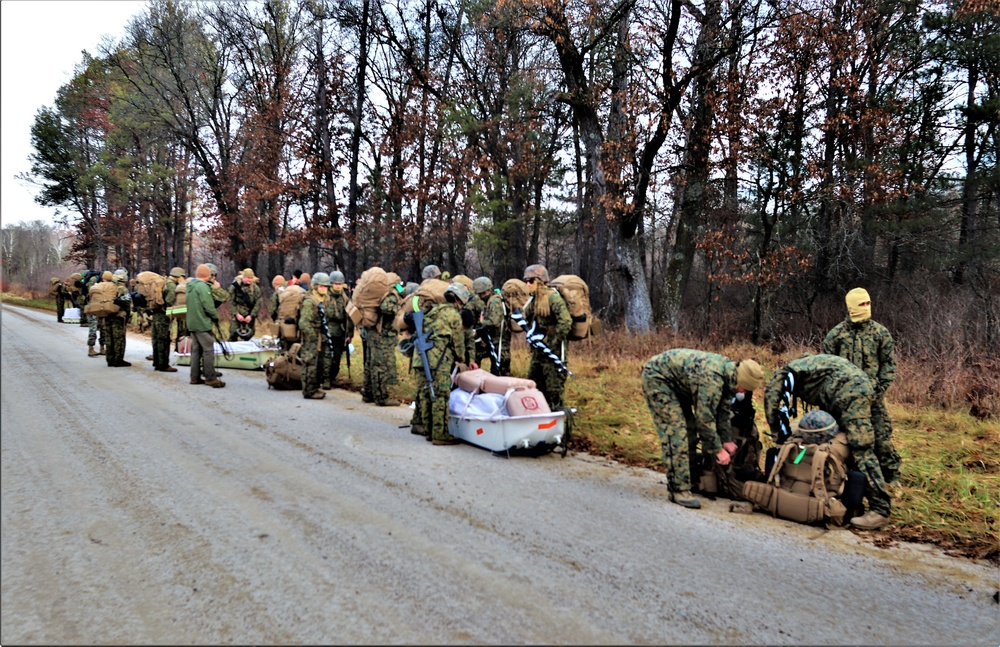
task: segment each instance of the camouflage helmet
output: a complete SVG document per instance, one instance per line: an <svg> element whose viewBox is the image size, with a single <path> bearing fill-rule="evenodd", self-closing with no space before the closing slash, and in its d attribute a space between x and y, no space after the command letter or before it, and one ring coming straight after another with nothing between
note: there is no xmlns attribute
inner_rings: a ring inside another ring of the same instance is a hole
<svg viewBox="0 0 1000 647"><path fill-rule="evenodd" d="M218 273L218 267L213 263L205 263L205 264L208 268L212 276L216 276Z"/></svg>
<svg viewBox="0 0 1000 647"><path fill-rule="evenodd" d="M112 280L116 282L125 282L128 278L126 270L120 268L114 271L112 276Z"/></svg>
<svg viewBox="0 0 1000 647"><path fill-rule="evenodd" d="M439 278L442 274L440 270L437 265L430 264L424 267L421 275L423 280L434 278Z"/></svg>
<svg viewBox="0 0 1000 647"><path fill-rule="evenodd" d="M475 279L472 284L472 290L477 294L482 294L491 291L493 287L492 281L488 277L482 276Z"/></svg>
<svg viewBox="0 0 1000 647"><path fill-rule="evenodd" d="M549 274L547 270L543 265L538 264L534 264L527 267L524 272L523 281L527 282L531 279L539 279L545 283L549 283Z"/></svg>
<svg viewBox="0 0 1000 647"><path fill-rule="evenodd" d="M403 292L403 296L406 297L416 292L419 287L418 283L412 282L407 282L404 288Z"/></svg>
<svg viewBox="0 0 1000 647"><path fill-rule="evenodd" d="M325 286L329 287L332 283L330 275L324 272L317 272L312 276L311 285L316 286Z"/></svg>
<svg viewBox="0 0 1000 647"><path fill-rule="evenodd" d="M74 281L77 281L82 280L83 277L81 273L78 272L72 273L69 278Z"/></svg>
<svg viewBox="0 0 1000 647"><path fill-rule="evenodd" d="M460 283L454 282L456 283L451 283L445 291L446 296L449 292L450 293L455 295L462 305L466 304L471 297L471 293L468 288Z"/></svg>
<svg viewBox="0 0 1000 647"><path fill-rule="evenodd" d="M345 284L345 277L343 273L339 271L334 271L329 274L330 281L334 284ZM314 281L316 280L314 276Z"/></svg>
<svg viewBox="0 0 1000 647"><path fill-rule="evenodd" d="M177 278L185 277L186 273L184 269L180 267L174 266L170 271L169 276Z"/></svg>
<svg viewBox="0 0 1000 647"><path fill-rule="evenodd" d="M806 412L798 423L799 434L803 439L806 444L820 444L828 441L835 436L838 430L838 426L836 421L832 415L827 412L817 409Z"/></svg>

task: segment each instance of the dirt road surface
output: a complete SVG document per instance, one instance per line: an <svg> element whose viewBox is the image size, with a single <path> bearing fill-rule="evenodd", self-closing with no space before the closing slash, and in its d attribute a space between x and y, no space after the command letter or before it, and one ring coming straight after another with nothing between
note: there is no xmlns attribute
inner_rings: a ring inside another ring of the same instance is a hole
<svg viewBox="0 0 1000 647"><path fill-rule="evenodd" d="M847 531L825 531L760 516L732 514L721 499L696 512L667 503L662 474L623 467L588 455L501 458L472 446L436 447L398 427L408 421L410 411L362 405L358 395L337 390L322 401L306 401L297 393L268 390L261 372L225 370L226 389L190 385L186 366L173 375L151 371L148 340L130 335L125 356L132 368L107 368L104 359L86 357L86 328L56 323L51 313L2 307L2 610L0 640L3 644L379 643L598 644L638 643L899 644L1000 644L1000 609L992 600L1000 576L994 567L943 556L928 547L876 548Z"/></svg>

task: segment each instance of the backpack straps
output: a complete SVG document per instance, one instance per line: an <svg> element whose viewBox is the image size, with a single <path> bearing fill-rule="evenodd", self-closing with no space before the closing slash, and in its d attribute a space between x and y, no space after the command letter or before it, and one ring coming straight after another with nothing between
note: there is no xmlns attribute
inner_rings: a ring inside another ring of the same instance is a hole
<svg viewBox="0 0 1000 647"><path fill-rule="evenodd" d="M792 450L798 448L798 444L790 440L782 445L776 458L767 482L768 484L772 484L776 487L780 487L780 475L781 469L787 460Z"/></svg>

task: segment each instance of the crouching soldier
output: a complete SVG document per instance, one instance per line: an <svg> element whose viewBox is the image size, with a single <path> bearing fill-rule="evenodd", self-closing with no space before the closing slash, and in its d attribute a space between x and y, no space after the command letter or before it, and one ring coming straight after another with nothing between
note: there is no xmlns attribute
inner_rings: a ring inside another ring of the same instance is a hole
<svg viewBox="0 0 1000 647"><path fill-rule="evenodd" d="M719 465L728 465L737 448L732 439L730 403L736 393L753 391L764 384L763 370L756 361L749 359L736 363L721 355L690 349L673 349L651 358L642 370L642 389L660 438L670 500L687 508L700 508L700 500L692 494L692 462L699 439L704 453L715 455Z"/></svg>
<svg viewBox="0 0 1000 647"><path fill-rule="evenodd" d="M837 356L821 354L805 356L792 361L776 371L765 392L765 413L772 435L780 444L792 433L789 419L795 416L795 402L798 398L831 414L845 434L858 470L864 474L866 479L865 495L869 503L869 511L862 516L850 519L850 524L862 529L875 529L888 525L891 512L891 503L873 447L874 433L871 422L871 403L874 391L868 376L850 361Z"/></svg>

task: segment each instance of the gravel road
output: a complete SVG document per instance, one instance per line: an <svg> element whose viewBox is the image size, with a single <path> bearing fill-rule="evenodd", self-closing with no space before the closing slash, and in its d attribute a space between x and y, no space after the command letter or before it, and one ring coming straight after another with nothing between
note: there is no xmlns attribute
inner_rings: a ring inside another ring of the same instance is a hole
<svg viewBox="0 0 1000 647"><path fill-rule="evenodd" d="M473 446L435 447L402 429L410 410L363 406L358 395L336 390L323 401L306 401L297 393L268 390L261 372L224 370L225 390L189 385L186 366L174 375L151 371L148 340L130 334L125 355L133 367L108 369L103 358L87 358L84 327L56 323L53 314L2 306L2 608L0 640L3 644L387 643L592 644L1000 644L1000 609L992 599L1000 577L996 567L943 556L932 548L909 546L881 549L845 530L826 531L756 515L731 514L722 499L694 512L668 503L662 475L584 455L500 458Z"/></svg>

